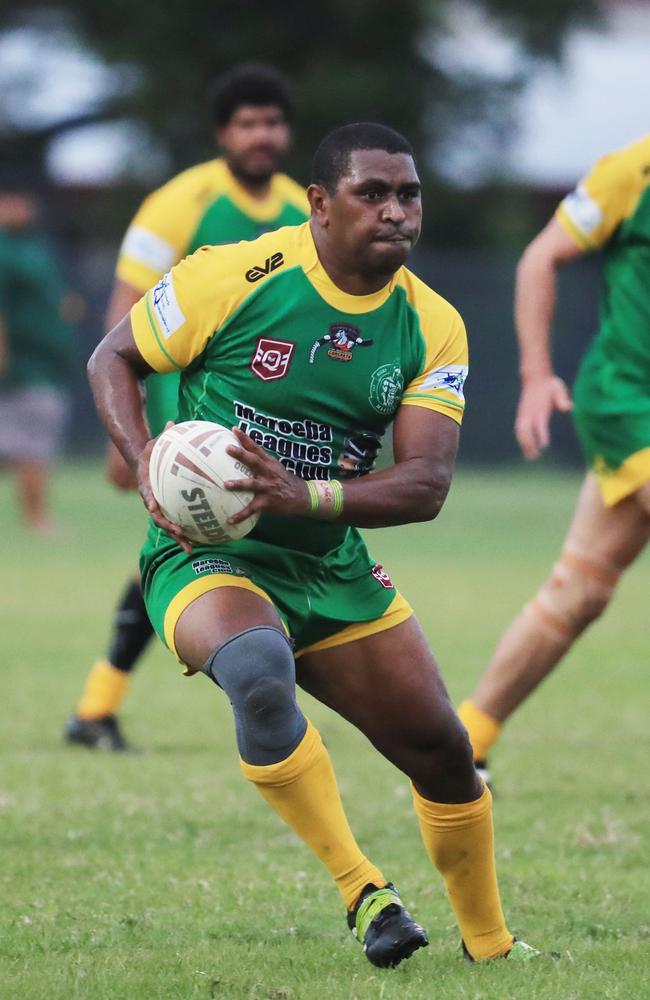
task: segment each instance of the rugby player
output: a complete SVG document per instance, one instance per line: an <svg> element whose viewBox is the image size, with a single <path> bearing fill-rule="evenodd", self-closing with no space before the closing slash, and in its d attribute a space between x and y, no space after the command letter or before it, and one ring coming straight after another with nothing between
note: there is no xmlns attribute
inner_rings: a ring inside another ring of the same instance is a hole
<svg viewBox="0 0 650 1000"><path fill-rule="evenodd" d="M168 268L204 244L223 244L252 239L279 226L302 223L310 213L304 189L276 169L290 144L293 106L287 80L272 67L245 63L218 79L213 92L212 111L216 139L223 156L184 171L148 197L129 226L118 257L115 282L108 309L106 330L110 330ZM153 633L142 597L139 575L129 581L116 609L107 655L93 665L77 708L65 726L65 739L88 747L119 751L130 749L116 715L127 691L134 667ZM147 380L147 415L152 434L157 436L168 419L176 419L179 375L174 373ZM135 488L135 482L118 451L109 443L108 458L109 479L121 489Z"/></svg>
<svg viewBox="0 0 650 1000"><path fill-rule="evenodd" d="M413 612L381 565L371 558L357 529L434 519L446 498L458 443L467 361L466 335L459 313L403 266L421 228L421 195L412 150L404 138L384 126L364 123L338 128L322 141L313 162L310 222L231 247L205 247L170 271L101 342L88 365L98 410L108 433L136 476L152 524L140 559L144 596L154 628L190 673L202 672L224 690L232 705L243 774L322 861L339 889L349 922L373 965L393 966L427 943L427 935L405 910L396 889L358 847L346 820L330 761L319 734L296 703L295 681L362 731L374 746L409 777L425 847L444 880L467 957L478 962L504 956L517 961L540 954L510 934L502 912L495 872L491 796L473 767L471 748ZM227 545L190 545L180 528L165 520L152 496L147 467L153 443L139 406L139 381L151 373L182 370L178 419L204 418L235 427L239 443L230 453L251 468L252 477L230 481L228 489L251 489L255 498L232 522L259 510L261 517L249 536ZM382 435L394 421L394 465L369 476Z"/></svg>
<svg viewBox="0 0 650 1000"><path fill-rule="evenodd" d="M650 528L650 134L629 147L603 157L561 204L548 224L527 247L518 265L515 308L523 387L514 431L525 458L534 460L549 443L549 421L554 410L573 411L574 423L589 467L562 551L546 582L506 630L471 698L458 711L469 733L478 767L485 769L486 755L497 739L503 723L556 666L582 632L603 613L613 595L620 576L646 545ZM601 249L605 252L599 330L582 361L571 399L567 386L553 371L549 342L556 295L556 277L561 267L582 254Z"/></svg>

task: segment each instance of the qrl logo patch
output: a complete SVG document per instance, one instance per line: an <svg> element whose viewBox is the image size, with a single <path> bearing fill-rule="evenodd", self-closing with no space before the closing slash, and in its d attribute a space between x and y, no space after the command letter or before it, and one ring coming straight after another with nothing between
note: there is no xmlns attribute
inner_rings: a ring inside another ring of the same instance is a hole
<svg viewBox="0 0 650 1000"><path fill-rule="evenodd" d="M381 564L375 564L370 571L372 576L386 589L390 590L394 590L395 588L388 574Z"/></svg>
<svg viewBox="0 0 650 1000"><path fill-rule="evenodd" d="M295 348L295 343L267 338L259 338L250 366L251 369L257 377L265 381L277 380L286 377Z"/></svg>

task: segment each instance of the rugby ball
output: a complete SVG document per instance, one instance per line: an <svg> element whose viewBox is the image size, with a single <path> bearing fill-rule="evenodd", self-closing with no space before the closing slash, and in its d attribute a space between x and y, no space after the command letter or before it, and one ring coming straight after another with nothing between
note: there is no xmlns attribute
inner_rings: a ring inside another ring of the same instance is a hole
<svg viewBox="0 0 650 1000"><path fill-rule="evenodd" d="M170 427L159 436L151 452L149 468L151 485L154 497L166 518L183 528L185 535L192 541L204 544L221 545L242 537L252 530L260 514L256 514L235 525L228 523L228 518L245 508L254 496L253 492L224 490L223 481L248 478L252 475L248 467L227 453L226 447L240 444L231 430L219 424L207 421L185 421Z"/></svg>

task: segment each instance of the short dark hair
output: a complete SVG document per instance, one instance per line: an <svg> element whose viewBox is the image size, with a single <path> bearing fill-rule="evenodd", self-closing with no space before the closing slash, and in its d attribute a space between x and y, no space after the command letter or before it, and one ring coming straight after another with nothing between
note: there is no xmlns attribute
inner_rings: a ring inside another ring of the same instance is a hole
<svg viewBox="0 0 650 1000"><path fill-rule="evenodd" d="M244 104L259 107L274 105L279 106L288 122L292 121L294 111L289 82L286 77L273 66L261 63L243 63L217 78L210 89L210 104L213 123L219 127L226 126L237 109Z"/></svg>
<svg viewBox="0 0 650 1000"><path fill-rule="evenodd" d="M381 150L390 153L404 153L414 158L413 149L407 140L399 133L387 126L376 123L363 122L344 125L333 130L322 140L317 149L312 162L311 182L320 185L333 195L341 179L345 174L349 165L350 154L357 150Z"/></svg>

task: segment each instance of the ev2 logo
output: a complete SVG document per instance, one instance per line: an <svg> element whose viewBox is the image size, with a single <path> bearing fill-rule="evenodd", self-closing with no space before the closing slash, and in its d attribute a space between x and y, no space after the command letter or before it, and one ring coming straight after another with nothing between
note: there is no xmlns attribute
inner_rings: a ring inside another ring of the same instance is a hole
<svg viewBox="0 0 650 1000"><path fill-rule="evenodd" d="M283 252L276 252L266 259L263 265L255 265L246 272L245 276L247 281L252 283L273 272L284 264Z"/></svg>

